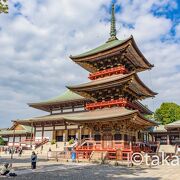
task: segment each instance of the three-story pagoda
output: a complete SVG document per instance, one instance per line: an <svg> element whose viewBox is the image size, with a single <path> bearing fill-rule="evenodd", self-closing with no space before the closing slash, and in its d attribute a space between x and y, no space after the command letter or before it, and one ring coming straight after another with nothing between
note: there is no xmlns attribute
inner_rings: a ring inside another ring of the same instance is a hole
<svg viewBox="0 0 180 180"><path fill-rule="evenodd" d="M125 40L119 40L116 36L116 30L114 10L114 4L112 6L112 7L110 37L106 43L96 48L82 54L75 56L70 56L71 59L82 67L90 72L89 77L91 81L86 83L75 86L67 86L68 89L92 101L93 102L87 102L85 108L89 111L88 116L80 115L78 118L85 122L87 120L85 124L89 127L97 129L102 134L100 139L104 141L104 147L107 146L106 140L112 140L113 142L115 136L126 141L138 141L138 132L146 127L155 125L155 123L145 118L143 114L145 114L143 109L139 107L138 100L142 100L149 97L153 97L157 94L147 87L140 79L136 73L151 69L153 66L145 58L138 48L132 36ZM117 135L118 129L122 132L123 137ZM110 143L112 147L114 143ZM96 122L94 124L94 118Z"/></svg>
<svg viewBox="0 0 180 180"><path fill-rule="evenodd" d="M85 138L90 138L89 143L92 145L91 150L101 149L102 150L124 148L124 145L129 143L143 141L143 137L141 135L141 131L149 127L157 125L154 121L149 120L145 118L144 114L151 114L151 111L138 101L157 95L143 83L136 73L149 70L153 67L142 54L138 48L132 36L124 40L119 40L116 36L115 16L114 11L114 4L112 7L110 37L106 43L96 48L82 54L75 56L70 56L71 59L85 69L90 72L89 77L90 81L86 83L74 86L66 86L69 90L62 95L47 101L36 103L30 103L29 106L46 111L50 112L50 115L27 119L25 120L18 120L15 122L23 124L34 126L34 140L48 138L51 140L55 139L58 142L67 142L71 137L76 138L82 142L81 140ZM82 149L81 144L77 151ZM79 108L82 110L77 110Z"/></svg>

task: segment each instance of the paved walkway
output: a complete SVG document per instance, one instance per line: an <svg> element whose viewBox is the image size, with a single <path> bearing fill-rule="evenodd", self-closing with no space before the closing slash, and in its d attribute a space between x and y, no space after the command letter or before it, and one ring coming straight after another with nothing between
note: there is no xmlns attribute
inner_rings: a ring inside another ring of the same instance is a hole
<svg viewBox="0 0 180 180"><path fill-rule="evenodd" d="M29 158L24 158L20 159L13 159L13 165L15 168L18 176L12 179L23 180L41 180L39 179L48 180L86 180L129 180L180 180L180 166L168 166L166 165L162 166L158 166L150 168L134 167L130 168L123 166L119 166L101 165L86 163L65 163L60 162L50 161L39 159L38 165L36 170L31 170L29 163ZM5 162L9 162L12 161L6 158L1 158L0 163ZM11 177L0 177L0 179L8 179Z"/></svg>

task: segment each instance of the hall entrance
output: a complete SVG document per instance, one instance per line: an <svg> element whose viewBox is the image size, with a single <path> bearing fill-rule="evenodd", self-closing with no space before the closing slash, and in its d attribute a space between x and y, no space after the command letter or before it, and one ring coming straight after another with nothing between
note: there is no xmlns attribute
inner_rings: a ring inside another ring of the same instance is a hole
<svg viewBox="0 0 180 180"><path fill-rule="evenodd" d="M103 149L112 148L113 148L113 136L111 132L107 132L109 133L104 133L102 137L102 145Z"/></svg>

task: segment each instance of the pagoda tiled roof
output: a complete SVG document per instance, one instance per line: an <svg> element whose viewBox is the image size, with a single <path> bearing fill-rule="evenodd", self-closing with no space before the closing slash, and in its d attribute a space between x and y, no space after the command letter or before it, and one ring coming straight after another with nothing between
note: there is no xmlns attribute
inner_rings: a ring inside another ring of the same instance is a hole
<svg viewBox="0 0 180 180"><path fill-rule="evenodd" d="M114 75L106 77L91 81L90 82L74 86L67 86L70 90L75 92L81 95L83 95L83 93L81 92L85 91L96 90L109 87L116 86L119 84L126 83L130 81L131 81L128 86L129 88L139 94L139 93L144 96L150 97L154 97L157 93L154 92L150 89L143 83L135 72L133 72L129 74L124 74Z"/></svg>
<svg viewBox="0 0 180 180"><path fill-rule="evenodd" d="M55 104L66 102L80 100L86 99L85 98L69 90L66 90L64 93L56 97L49 99L48 100L35 103L28 103L28 105L34 107L32 106L40 105Z"/></svg>
<svg viewBox="0 0 180 180"><path fill-rule="evenodd" d="M156 124L155 122L147 119L143 116L140 114L138 110L130 110L122 107L120 108L115 107L113 108L106 108L92 111L76 113L66 114L56 114L38 117L27 119L21 120L17 120L16 122L21 124L36 123L42 123L42 122L46 123L46 122L50 123L56 121L54 122L58 122L58 121L62 123L67 122L76 124L84 122L99 121L105 121L110 119L113 120L122 120L127 119L124 117L131 117L138 116L147 126L151 126Z"/></svg>
<svg viewBox="0 0 180 180"><path fill-rule="evenodd" d="M91 70L88 68L86 66L83 62L91 61L92 63L95 59L99 59L102 57L106 58L110 56L112 56L113 56L121 51L126 51L127 48L127 53L129 53L131 57L133 53L134 55L132 59L132 56L129 60L131 63L135 65L138 71L142 71L146 69L150 69L154 66L148 62L148 61L141 52L137 46L133 37L134 36L130 36L130 37L124 40L118 40L117 38L111 41L107 41L107 42L91 50L81 54L74 56L71 55L70 58L84 68L91 72L93 72L93 70Z"/></svg>
<svg viewBox="0 0 180 180"><path fill-rule="evenodd" d="M68 90L63 93L63 94L45 101L34 103L29 103L29 106L35 108L43 110L47 109L45 107L45 106L49 106L50 105L66 103L71 102L82 101L80 100L84 101L88 101L91 99L88 99L73 92L69 90ZM145 114L152 114L152 111L151 111L146 107L138 101L135 101L135 105L136 104L142 108L144 110Z"/></svg>
<svg viewBox="0 0 180 180"><path fill-rule="evenodd" d="M107 50L108 50L117 46L121 45L122 43L127 41L129 39L122 40L114 39L116 40L108 41L105 43L93 49L81 54L75 56L71 56L72 59L80 58L85 57L96 54L97 53Z"/></svg>

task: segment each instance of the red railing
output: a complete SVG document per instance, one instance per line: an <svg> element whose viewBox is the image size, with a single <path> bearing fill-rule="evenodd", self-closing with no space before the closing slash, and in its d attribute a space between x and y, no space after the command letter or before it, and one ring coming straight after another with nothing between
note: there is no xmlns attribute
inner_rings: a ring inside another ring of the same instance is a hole
<svg viewBox="0 0 180 180"><path fill-rule="evenodd" d="M87 145L80 146L82 145L76 147L76 151L77 159L89 159L91 155L94 151L102 152L107 151L107 159L127 160L131 157L133 153L142 151L148 153L153 151L147 145L146 147L144 143L133 143L128 141L118 140L120 141L114 140L110 141L112 146L110 147L106 146L105 148L104 145L104 141L97 141L93 140L91 145L90 147L87 143Z"/></svg>
<svg viewBox="0 0 180 180"><path fill-rule="evenodd" d="M89 159L92 152L93 151L89 151L83 150L85 151L76 151L76 159Z"/></svg>
<svg viewBox="0 0 180 180"><path fill-rule="evenodd" d="M87 110L91 110L95 109L100 108L100 109L104 107L111 107L115 105L120 106L126 106L127 102L127 99L123 98L119 98L121 99L115 100L105 101L92 103L86 104L86 108Z"/></svg>
<svg viewBox="0 0 180 180"><path fill-rule="evenodd" d="M93 80L107 76L110 76L116 74L123 74L128 73L127 69L123 66L119 66L117 67L111 68L104 70L99 71L94 73L89 74L89 77L88 78L92 80Z"/></svg>
<svg viewBox="0 0 180 180"><path fill-rule="evenodd" d="M99 150L99 151L104 150L102 151L107 150L111 150L122 149L126 150L127 149L131 149L131 147L130 143L122 140L117 141L119 140L105 141L99 141L91 140L91 144L87 143L87 146L86 144L80 145L76 147L76 150L85 150L89 151L88 150L92 151ZM112 144L110 145L105 145L106 143L103 142L110 142L108 143L107 144ZM89 142L88 140L87 142Z"/></svg>
<svg viewBox="0 0 180 180"><path fill-rule="evenodd" d="M125 98L119 98L121 99L114 100L106 101L91 103L86 104L86 110L92 110L100 108L99 109L106 107L118 106L123 107L129 107L133 109L138 109L138 107L134 104L130 102Z"/></svg>

